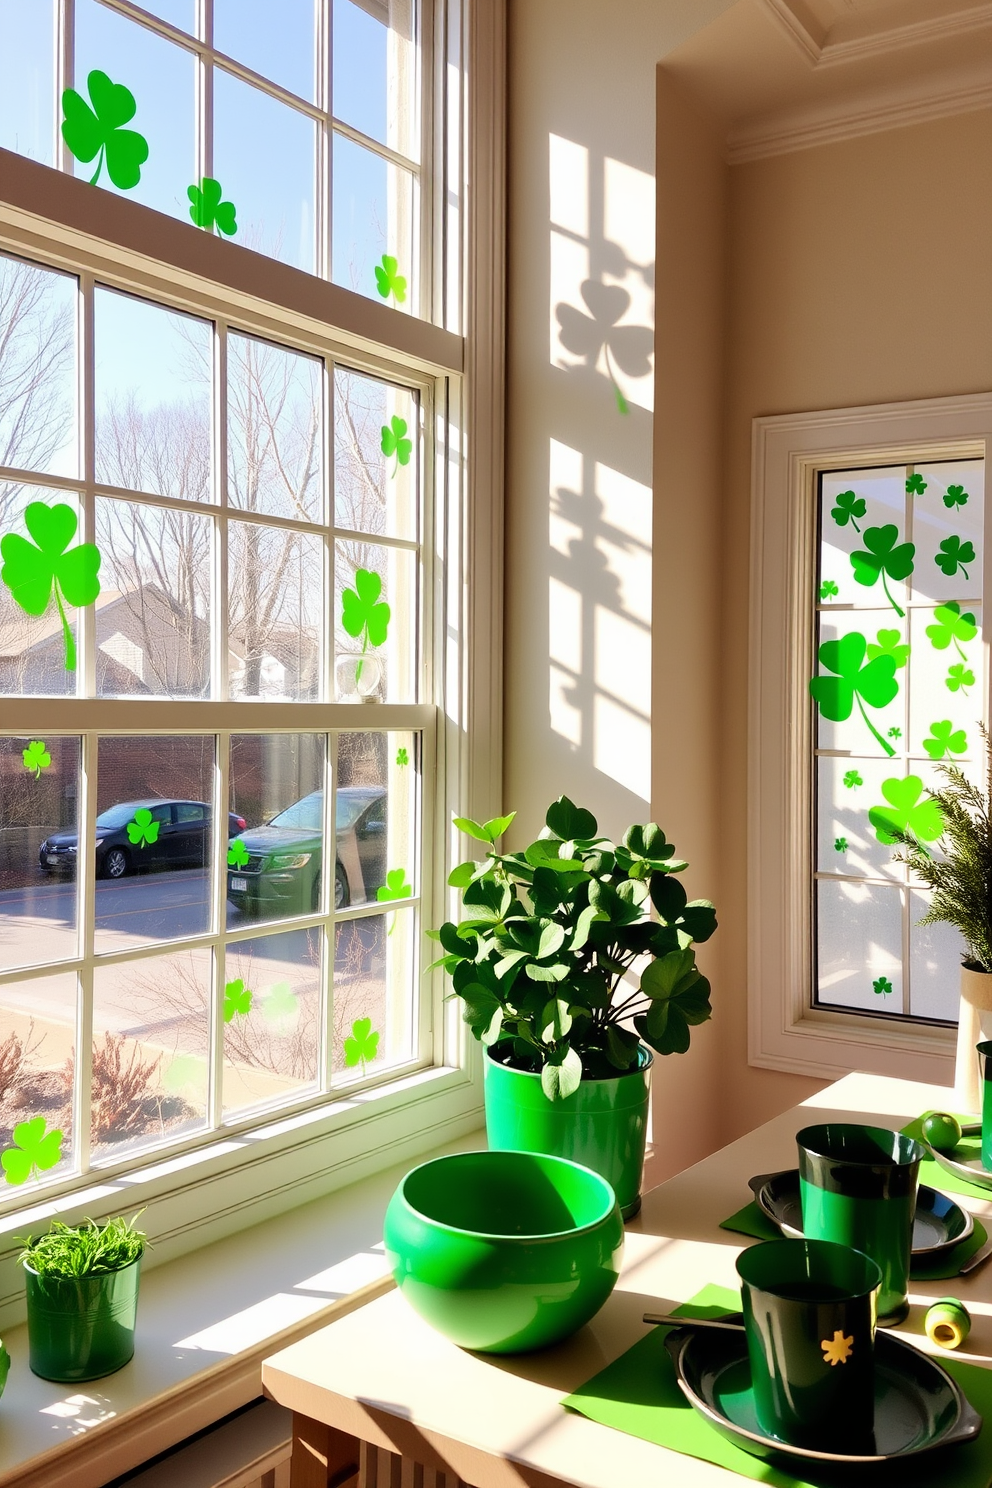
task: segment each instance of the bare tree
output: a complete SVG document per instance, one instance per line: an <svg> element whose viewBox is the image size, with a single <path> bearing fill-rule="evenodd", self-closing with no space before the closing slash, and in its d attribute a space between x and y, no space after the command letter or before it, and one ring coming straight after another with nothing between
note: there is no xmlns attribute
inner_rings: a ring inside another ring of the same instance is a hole
<svg viewBox="0 0 992 1488"><path fill-rule="evenodd" d="M45 472L57 450L64 445L73 414L71 377L74 358L74 319L63 294L66 277L17 259L0 256L0 466ZM21 493L19 485L0 486L0 517Z"/></svg>

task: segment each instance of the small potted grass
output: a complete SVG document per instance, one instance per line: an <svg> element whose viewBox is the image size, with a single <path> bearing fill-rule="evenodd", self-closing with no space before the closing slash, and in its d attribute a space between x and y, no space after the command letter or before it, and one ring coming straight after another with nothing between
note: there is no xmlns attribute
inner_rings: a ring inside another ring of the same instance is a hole
<svg viewBox="0 0 992 1488"><path fill-rule="evenodd" d="M135 1228L138 1214L131 1220L119 1216L100 1226L90 1219L74 1227L54 1219L48 1232L36 1241L29 1236L19 1257L26 1279L30 1369L40 1377L59 1382L82 1382L105 1376L123 1367L133 1356L140 1264L145 1247L145 1234Z"/></svg>

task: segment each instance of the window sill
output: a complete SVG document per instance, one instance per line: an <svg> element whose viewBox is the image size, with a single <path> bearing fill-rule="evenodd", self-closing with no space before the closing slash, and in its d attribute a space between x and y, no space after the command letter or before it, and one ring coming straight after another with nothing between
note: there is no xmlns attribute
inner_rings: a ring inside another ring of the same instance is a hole
<svg viewBox="0 0 992 1488"><path fill-rule="evenodd" d="M0 1488L96 1488L261 1395L260 1360L392 1286L381 1247L382 1218L391 1193L411 1164L407 1160L360 1182L149 1270L142 1280L135 1358L121 1372L79 1387L45 1382L29 1372L26 1325L3 1334L13 1364L0 1407ZM482 1129L421 1156L484 1146Z"/></svg>

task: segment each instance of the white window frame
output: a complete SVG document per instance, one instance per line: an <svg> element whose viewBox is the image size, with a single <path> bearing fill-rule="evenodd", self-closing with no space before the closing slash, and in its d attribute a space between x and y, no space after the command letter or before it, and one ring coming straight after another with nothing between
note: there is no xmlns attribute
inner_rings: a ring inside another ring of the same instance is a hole
<svg viewBox="0 0 992 1488"><path fill-rule="evenodd" d="M817 476L824 471L986 456L992 445L992 393L970 395L754 419L752 437L748 763L748 990L749 1063L756 1066L832 1080L857 1070L943 1084L952 1083L956 1030L813 1006L813 715L808 689L813 663L815 611ZM990 621L983 613L983 670L989 678ZM992 543L985 544L984 593L992 593Z"/></svg>
<svg viewBox="0 0 992 1488"><path fill-rule="evenodd" d="M448 866L466 855L450 822L453 813L484 818L501 810L502 647L502 487L504 327L505 13L503 0L436 0L447 24L435 27L435 111L453 121L446 151L435 141L435 201L455 193L460 251L454 252L450 214L445 213L445 252L450 267L447 303L433 296L436 318L452 324L451 275L457 280L460 336L272 260L237 248L162 214L0 149L0 249L203 314L219 315L261 336L334 351L356 366L382 371L381 358L403 362L432 393L436 444L436 539L443 532L446 562L435 565L433 665L441 682L437 709L379 706L364 726L401 726L388 715L424 711L442 773L424 795L424 831L446 849L425 865L424 905L443 918L455 909L446 881ZM164 1153L123 1174L91 1173L84 1189L38 1192L30 1204L0 1219L0 1327L23 1306L13 1237L55 1212L71 1217L149 1206L146 1216L154 1265L478 1128L483 1120L479 1057L437 972L423 992L435 1039L431 1066L324 1102L271 1113L254 1126L223 1133L178 1154ZM3 729L22 731L133 731L128 702L74 700L71 722L62 699L2 700ZM328 703L276 705L278 726L322 730L358 725L353 708ZM166 731L193 725L197 707L208 707L221 728L247 726L250 703L170 704Z"/></svg>

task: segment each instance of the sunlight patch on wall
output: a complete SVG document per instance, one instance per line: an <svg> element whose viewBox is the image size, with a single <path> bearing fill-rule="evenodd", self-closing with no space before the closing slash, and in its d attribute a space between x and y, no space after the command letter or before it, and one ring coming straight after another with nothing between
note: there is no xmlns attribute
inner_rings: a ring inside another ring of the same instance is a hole
<svg viewBox="0 0 992 1488"><path fill-rule="evenodd" d="M650 801L651 754L651 731L649 721L609 698L598 694L595 700L593 762L596 768L646 802Z"/></svg>

